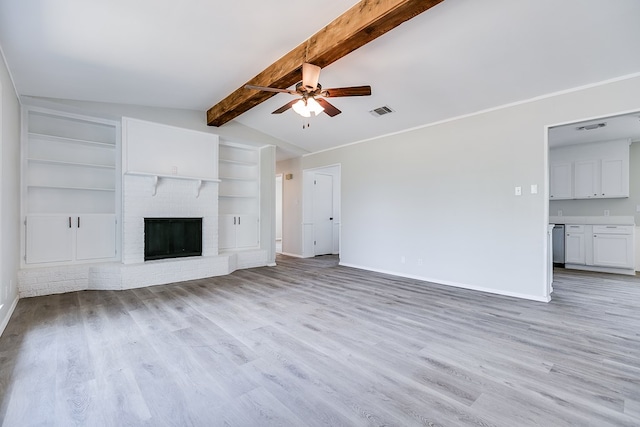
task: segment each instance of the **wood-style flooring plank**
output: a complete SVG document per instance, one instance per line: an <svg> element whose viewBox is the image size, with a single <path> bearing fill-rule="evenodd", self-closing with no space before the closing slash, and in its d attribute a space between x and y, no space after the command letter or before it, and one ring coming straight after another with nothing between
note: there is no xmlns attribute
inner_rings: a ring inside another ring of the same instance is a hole
<svg viewBox="0 0 640 427"><path fill-rule="evenodd" d="M335 255L301 259L278 256L278 266L236 271L231 275L124 291L89 291L20 300L0 342L0 417L3 426L51 425L56 426L253 426L258 425L333 426L373 425L488 426L640 426L640 279L631 277L556 269L553 300L546 304L461 289L338 266Z"/></svg>

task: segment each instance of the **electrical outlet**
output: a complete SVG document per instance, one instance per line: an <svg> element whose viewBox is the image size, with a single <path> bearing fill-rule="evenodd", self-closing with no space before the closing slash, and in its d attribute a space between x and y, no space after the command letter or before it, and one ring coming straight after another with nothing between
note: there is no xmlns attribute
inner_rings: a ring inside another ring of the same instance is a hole
<svg viewBox="0 0 640 427"><path fill-rule="evenodd" d="M610 211L608 210L604 210L604 216L608 216L610 215Z"/></svg>
<svg viewBox="0 0 640 427"><path fill-rule="evenodd" d="M517 196L521 196L522 194L522 187L520 186L516 186L515 189L515 195Z"/></svg>
<svg viewBox="0 0 640 427"><path fill-rule="evenodd" d="M172 173L173 175L177 175L178 169L177 171L177 166L172 166Z"/></svg>
<svg viewBox="0 0 640 427"><path fill-rule="evenodd" d="M417 260L417 264L419 265L423 265L423 260L422 258L418 258Z"/></svg>
<svg viewBox="0 0 640 427"><path fill-rule="evenodd" d="M559 217L563 216L563 212L562 210L558 210L557 216L561 216Z"/></svg>
<svg viewBox="0 0 640 427"><path fill-rule="evenodd" d="M531 194L537 194L538 192L538 188L537 184L531 184L530 189Z"/></svg>

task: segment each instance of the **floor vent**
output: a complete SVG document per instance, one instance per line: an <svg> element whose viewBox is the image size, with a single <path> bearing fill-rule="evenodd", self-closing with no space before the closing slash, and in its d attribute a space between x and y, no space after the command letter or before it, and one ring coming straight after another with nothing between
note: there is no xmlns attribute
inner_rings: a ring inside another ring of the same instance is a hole
<svg viewBox="0 0 640 427"><path fill-rule="evenodd" d="M389 107L385 105L386 106L379 107L369 111L373 116L377 117L388 114L389 114L395 111Z"/></svg>

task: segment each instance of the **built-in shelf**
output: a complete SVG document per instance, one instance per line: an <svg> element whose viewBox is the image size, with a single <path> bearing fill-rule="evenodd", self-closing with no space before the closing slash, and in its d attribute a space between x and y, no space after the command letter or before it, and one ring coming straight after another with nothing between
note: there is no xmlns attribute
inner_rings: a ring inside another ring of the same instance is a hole
<svg viewBox="0 0 640 427"><path fill-rule="evenodd" d="M55 165L72 166L87 167L96 168L115 169L115 165L108 165L88 163L63 161L46 159L29 158L28 161L32 163L50 164Z"/></svg>
<svg viewBox="0 0 640 427"><path fill-rule="evenodd" d="M28 134L29 138L35 138L44 139L53 141L78 144L87 145L91 145L114 149L116 144L86 140L71 138L45 134L30 132Z"/></svg>
<svg viewBox="0 0 640 427"><path fill-rule="evenodd" d="M200 190L204 182L215 182L219 184L220 180L216 178L184 176L180 175L160 174L153 173L132 171L129 171L124 173L125 175L142 176L149 177L153 178L152 189L152 196L155 196L157 193L157 187L160 180L165 179L172 179L192 181L196 184L195 194L195 198L199 197Z"/></svg>
<svg viewBox="0 0 640 427"><path fill-rule="evenodd" d="M235 164L251 166L255 166L258 164L254 161L235 160L225 159L220 159L221 164L222 163Z"/></svg>
<svg viewBox="0 0 640 427"><path fill-rule="evenodd" d="M257 178L253 177L237 177L221 176L220 179L222 181L226 181L224 180L231 181L244 181L255 182Z"/></svg>
<svg viewBox="0 0 640 427"><path fill-rule="evenodd" d="M115 192L115 188L109 188L87 187L64 186L48 185L28 185L27 188L49 189L66 190L73 190L94 191Z"/></svg>

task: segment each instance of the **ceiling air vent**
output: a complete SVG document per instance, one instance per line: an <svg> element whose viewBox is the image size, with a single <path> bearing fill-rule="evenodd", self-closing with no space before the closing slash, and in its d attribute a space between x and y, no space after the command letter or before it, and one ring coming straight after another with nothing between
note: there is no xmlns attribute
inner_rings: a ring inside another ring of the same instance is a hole
<svg viewBox="0 0 640 427"><path fill-rule="evenodd" d="M608 124L606 122L602 122L600 123L591 124L577 127L576 126L576 130L580 131L587 130L592 130L604 127Z"/></svg>
<svg viewBox="0 0 640 427"><path fill-rule="evenodd" d="M395 111L389 107L385 105L386 106L379 107L369 111L373 116L377 117L388 114L389 114Z"/></svg>

